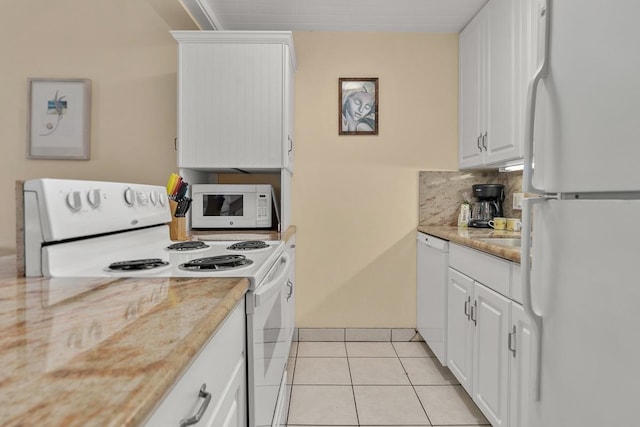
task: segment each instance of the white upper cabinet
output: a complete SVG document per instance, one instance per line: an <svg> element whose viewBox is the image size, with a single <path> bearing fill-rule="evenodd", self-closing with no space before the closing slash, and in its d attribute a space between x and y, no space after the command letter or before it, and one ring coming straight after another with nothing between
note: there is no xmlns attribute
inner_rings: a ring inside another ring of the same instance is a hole
<svg viewBox="0 0 640 427"><path fill-rule="evenodd" d="M484 121L481 115L487 109L480 107L484 97L482 93L485 85L481 84L484 76L484 59L482 55L484 51L483 41L486 30L486 19L487 9L483 8L479 13L467 26L459 38L459 84L460 88L459 109L459 167L463 168L482 164L484 155L482 145L482 134L484 126Z"/></svg>
<svg viewBox="0 0 640 427"><path fill-rule="evenodd" d="M240 169L245 170L279 170L283 168L293 171L293 110L294 76L296 65L292 34L287 32L193 31L175 31L171 33L179 44L178 93L178 167L185 168L212 170Z"/></svg>
<svg viewBox="0 0 640 427"><path fill-rule="evenodd" d="M459 115L459 167L463 169L489 167L497 167L522 159L523 155L523 116L528 75L532 73L529 57L531 50L531 12L533 0L490 0L487 4L460 34L460 82Z"/></svg>

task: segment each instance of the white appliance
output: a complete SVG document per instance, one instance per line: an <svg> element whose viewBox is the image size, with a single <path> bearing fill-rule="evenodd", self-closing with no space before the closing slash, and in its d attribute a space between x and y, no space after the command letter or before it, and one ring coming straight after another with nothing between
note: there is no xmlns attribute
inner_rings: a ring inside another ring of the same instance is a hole
<svg viewBox="0 0 640 427"><path fill-rule="evenodd" d="M640 394L640 373L638 369L640 310L640 292L637 265L640 255L640 53L637 45L640 35L636 19L640 14L640 2L632 0L547 0L539 3L539 68L529 87L527 110L525 164L523 190L541 196L525 200L523 207L522 271L523 305L534 324L535 350L532 355L532 391L527 408L529 427L604 426L638 425L637 398Z"/></svg>
<svg viewBox="0 0 640 427"><path fill-rule="evenodd" d="M443 366L447 365L446 350L447 288L449 259L448 253L450 242L419 232L417 237L417 329Z"/></svg>
<svg viewBox="0 0 640 427"><path fill-rule="evenodd" d="M246 297L248 385L248 406L250 426L277 425L283 421L275 415L287 412L286 368L293 332L292 304L290 300L294 287L290 280L292 261L282 241L201 241L171 242L167 223L171 217L164 187L137 184L49 179L40 179L24 182L24 205L25 265L28 276L47 276L51 295L56 297L50 304L104 284L104 278L137 277L247 277L251 283Z"/></svg>
<svg viewBox="0 0 640 427"><path fill-rule="evenodd" d="M228 184L195 184L192 188L192 208L191 219L193 228L270 228L272 224L272 211L273 189L271 185Z"/></svg>

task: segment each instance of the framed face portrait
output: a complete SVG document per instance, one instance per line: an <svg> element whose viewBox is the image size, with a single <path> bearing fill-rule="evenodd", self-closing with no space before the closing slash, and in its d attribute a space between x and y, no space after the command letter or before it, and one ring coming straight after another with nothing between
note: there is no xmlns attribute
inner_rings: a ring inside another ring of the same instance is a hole
<svg viewBox="0 0 640 427"><path fill-rule="evenodd" d="M339 78L339 135L378 135L378 124L379 120L378 113L378 78Z"/></svg>

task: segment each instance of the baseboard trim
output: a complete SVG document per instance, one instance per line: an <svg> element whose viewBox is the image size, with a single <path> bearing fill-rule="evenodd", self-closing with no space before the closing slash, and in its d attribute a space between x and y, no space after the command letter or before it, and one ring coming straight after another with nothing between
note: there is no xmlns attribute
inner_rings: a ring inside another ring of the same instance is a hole
<svg viewBox="0 0 640 427"><path fill-rule="evenodd" d="M293 335L294 341L299 341L301 342L308 341L342 342L349 341L374 342L389 342L394 341L399 342L420 341L424 341L416 329L410 328L296 328Z"/></svg>

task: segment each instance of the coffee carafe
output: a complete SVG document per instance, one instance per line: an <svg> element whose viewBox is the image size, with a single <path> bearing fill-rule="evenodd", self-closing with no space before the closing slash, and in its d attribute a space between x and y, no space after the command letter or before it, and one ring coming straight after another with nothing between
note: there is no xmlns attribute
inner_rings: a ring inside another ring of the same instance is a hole
<svg viewBox="0 0 640 427"><path fill-rule="evenodd" d="M472 186L473 195L478 199L472 206L471 218L469 224L470 227L483 228L489 228L489 222L495 217L503 217L503 204L505 196L504 185L498 184L477 184Z"/></svg>

